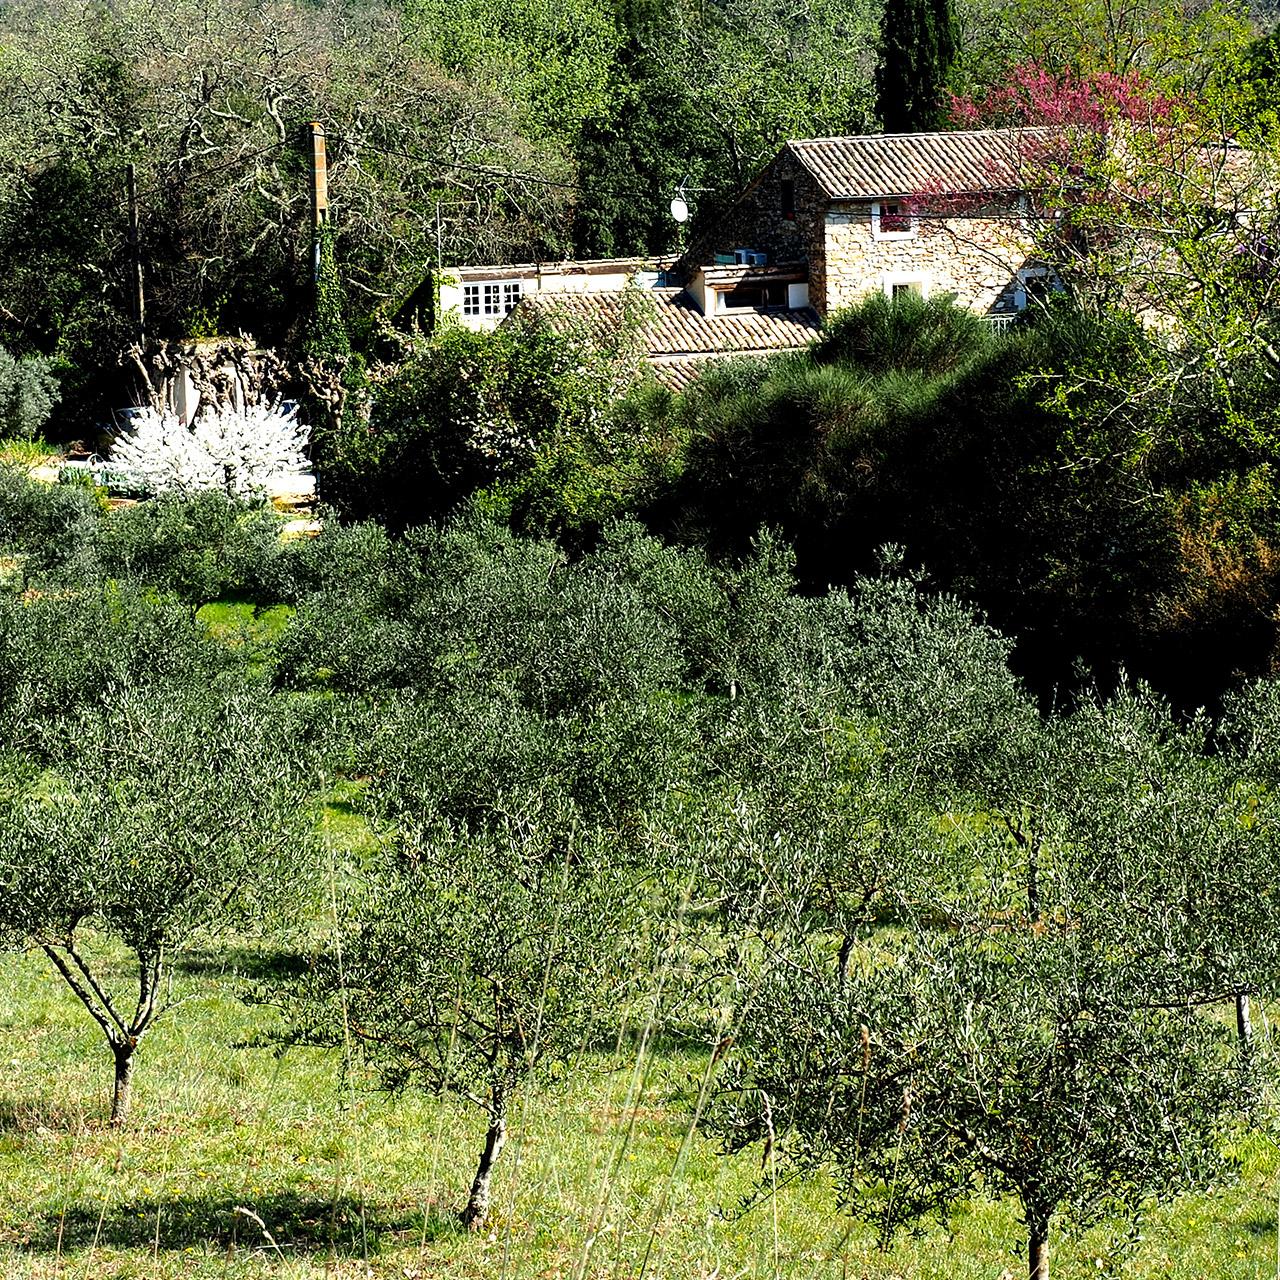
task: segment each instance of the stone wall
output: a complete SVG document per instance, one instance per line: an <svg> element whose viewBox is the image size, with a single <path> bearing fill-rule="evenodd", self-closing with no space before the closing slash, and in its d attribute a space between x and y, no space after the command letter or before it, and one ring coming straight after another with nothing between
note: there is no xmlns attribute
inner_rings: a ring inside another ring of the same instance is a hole
<svg viewBox="0 0 1280 1280"><path fill-rule="evenodd" d="M783 149L727 212L693 240L676 267L690 280L699 267L711 265L716 254L728 254L741 247L767 253L769 265L808 261L812 288L821 275L821 259L824 246L823 217L827 203L825 193L787 147ZM793 183L795 219L783 218L782 182Z"/></svg>
<svg viewBox="0 0 1280 1280"><path fill-rule="evenodd" d="M916 218L914 234L908 238L877 239L873 234L871 202L838 202L828 207L824 220L825 291L817 298L811 286L811 297L821 316L876 292L887 291L887 284L921 280L926 296L953 295L957 303L983 315L1013 312L1019 271L1035 265L1033 232L1021 220L1016 205L943 214L924 211Z"/></svg>
<svg viewBox="0 0 1280 1280"><path fill-rule="evenodd" d="M957 303L987 316L1014 312L1019 271L1035 265L1033 233L1014 200L983 207L967 205L921 211L911 238L878 239L873 236L871 201L830 201L820 186L788 148L784 148L729 211L691 244L678 265L689 281L700 267L712 264L715 256L742 247L766 252L770 264L807 261L809 270L809 303L822 316L886 287L886 281L920 279L928 296L953 295ZM795 219L783 218L782 182L793 183Z"/></svg>

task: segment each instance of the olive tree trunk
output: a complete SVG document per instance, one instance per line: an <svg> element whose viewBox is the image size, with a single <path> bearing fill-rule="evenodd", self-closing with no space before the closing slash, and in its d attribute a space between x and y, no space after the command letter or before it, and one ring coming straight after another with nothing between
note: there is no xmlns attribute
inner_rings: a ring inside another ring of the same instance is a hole
<svg viewBox="0 0 1280 1280"><path fill-rule="evenodd" d="M1235 998L1237 1031L1239 1040L1246 1045L1252 1041L1252 1027L1250 997L1247 992L1238 992Z"/></svg>
<svg viewBox="0 0 1280 1280"><path fill-rule="evenodd" d="M136 1046L135 1042L112 1043L114 1062L114 1082L110 1123L113 1128L122 1128L127 1119L131 1099L132 1081Z"/></svg>
<svg viewBox="0 0 1280 1280"><path fill-rule="evenodd" d="M1048 1221L1032 1219L1028 1223L1028 1252L1029 1280L1049 1280Z"/></svg>
<svg viewBox="0 0 1280 1280"><path fill-rule="evenodd" d="M135 1055L139 1043L158 1014L157 998L164 969L164 948L136 952L139 978L138 1001L132 1017L127 1017L119 1010L106 989L69 936L58 942L42 941L41 948L102 1030L112 1053L114 1065L113 1088L110 1126L120 1129L126 1122L130 1106Z"/></svg>
<svg viewBox="0 0 1280 1280"><path fill-rule="evenodd" d="M481 1231L487 1223L491 1200L491 1185L493 1170L507 1138L507 1114L508 1104L507 1089L496 1086L492 1093L489 1109L489 1123L485 1143L471 1188L468 1201L462 1215L462 1222L471 1231Z"/></svg>

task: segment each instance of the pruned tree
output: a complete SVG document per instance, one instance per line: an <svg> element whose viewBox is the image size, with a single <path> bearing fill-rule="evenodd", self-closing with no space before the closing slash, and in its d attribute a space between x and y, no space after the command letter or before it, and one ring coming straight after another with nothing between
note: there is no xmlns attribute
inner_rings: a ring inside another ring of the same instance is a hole
<svg viewBox="0 0 1280 1280"><path fill-rule="evenodd" d="M1137 1215L1146 1204L1229 1174L1224 1138L1256 1101L1255 1057L1210 1007L1244 991L1274 989L1275 859L1267 780L1274 776L1274 694L1260 688L1243 701L1214 752L1204 722L1180 723L1157 698L1129 695L1042 722L1004 669L997 641L943 606L916 604L902 586L879 585L849 619L857 631L844 668L868 718L859 736L875 750L845 757L860 814L855 836L822 851L823 822L779 839L772 808L755 815L763 883L785 911L787 927L765 934L760 975L739 974L743 994L714 1091L710 1125L732 1151L763 1142L766 1160L804 1172L832 1169L840 1201L887 1237L930 1216L945 1222L957 1204L981 1193L1013 1198L1027 1230L1028 1275L1046 1280L1051 1229ZM833 878L883 826L896 828L900 843L871 861L896 873L879 914L835 952L847 918Z"/></svg>
<svg viewBox="0 0 1280 1280"><path fill-rule="evenodd" d="M511 1126L516 1098L575 1068L605 1029L616 1031L661 922L672 859L660 822L672 792L696 766L703 653L678 638L714 618L718 603L706 565L661 546L632 525L612 530L596 553L570 565L552 544L523 541L477 522L410 534L396 546L397 574L378 574L342 612L333 594L299 611L296 637L285 641L281 677L305 680L323 662L333 686L378 692L378 709L356 757L369 782L362 805L386 845L374 871L341 905L337 930L301 991L279 993L306 1039L342 1044L347 1032L382 1086L464 1097L485 1115L485 1138L462 1217L475 1228L488 1217L494 1167Z"/></svg>
<svg viewBox="0 0 1280 1280"><path fill-rule="evenodd" d="M23 946L43 952L101 1030L114 1062L111 1124L124 1125L129 1112L135 1061L140 1042L171 1005L165 985L173 955L183 947L262 914L284 883L296 884L310 838L308 781L293 754L279 717L263 707L261 696L155 686L116 693L107 706L70 715L45 738L47 768L28 770L26 784L8 793L0 829L0 930ZM132 994L116 987L110 947L123 947L135 980Z"/></svg>
<svg viewBox="0 0 1280 1280"><path fill-rule="evenodd" d="M783 950L802 941L831 950L837 971L845 973L857 948L887 922L934 912L938 886L967 874L967 854L940 816L982 808L1024 832L1026 807L1035 791L1036 712L1030 698L1007 667L1008 644L958 601L930 596L911 578L888 576L858 580L848 593L832 591L824 601L756 600L751 622L761 627L786 618L788 662L765 681L745 681L712 749L713 782L688 812L710 889L735 929Z"/></svg>

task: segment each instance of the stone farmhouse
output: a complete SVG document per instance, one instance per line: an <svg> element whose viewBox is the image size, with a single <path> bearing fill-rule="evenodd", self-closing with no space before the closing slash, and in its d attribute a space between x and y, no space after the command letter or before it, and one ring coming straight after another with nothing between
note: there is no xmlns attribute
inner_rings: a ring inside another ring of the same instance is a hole
<svg viewBox="0 0 1280 1280"><path fill-rule="evenodd" d="M661 381L682 388L706 360L803 348L815 335L824 316L869 294L948 296L1000 326L1027 306L1029 292L1046 284L1046 269L1034 259L1035 228L1019 173L1025 131L988 130L810 139L788 142L732 207L673 261L631 259L463 268L440 290L441 304L469 328L492 328L514 314L526 321L613 331L627 314L638 315L636 338ZM648 306L638 311L623 303L638 292L647 295Z"/></svg>
<svg viewBox="0 0 1280 1280"><path fill-rule="evenodd" d="M707 315L728 314L744 307L810 306L820 318L871 293L944 295L988 318L1012 316L1027 306L1027 291L1046 275L1034 256L1035 231L1024 184L1027 131L985 130L979 131L840 137L789 142L727 213L692 246L678 265L689 291Z"/></svg>

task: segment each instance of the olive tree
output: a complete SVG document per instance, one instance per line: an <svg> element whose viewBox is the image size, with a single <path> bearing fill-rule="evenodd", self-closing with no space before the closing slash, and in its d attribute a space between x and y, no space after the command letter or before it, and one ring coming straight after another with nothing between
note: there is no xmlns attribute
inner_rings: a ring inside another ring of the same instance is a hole
<svg viewBox="0 0 1280 1280"><path fill-rule="evenodd" d="M1251 1100L1253 1059L1202 1006L1231 995L1257 962L1250 939L1229 936L1236 891L1254 873L1229 869L1247 807L1237 790L1207 812L1196 811L1214 771L1195 727L1181 730L1161 707L1122 698L1110 707L1087 706L1065 720L1023 723L1021 746L1002 760L981 754L956 757L959 807L947 807L935 784L943 757L903 756L897 761L925 796L909 833L929 865L915 878L915 909L897 914L892 933L866 931L841 973L826 961L818 921L776 950L740 1014L734 1046L718 1084L714 1124L733 1150L758 1141L804 1170L832 1166L843 1203L889 1235L930 1215L945 1220L957 1204L983 1191L1015 1199L1026 1227L1029 1275L1048 1277L1050 1227L1136 1213L1144 1203L1217 1178L1224 1172L1222 1136ZM967 708L942 700L924 742L963 743ZM915 718L909 699L892 715L893 696L881 700L887 738ZM904 687L889 673L885 688Z"/></svg>
<svg viewBox="0 0 1280 1280"><path fill-rule="evenodd" d="M270 891L290 878L308 841L308 786L278 717L263 709L260 695L155 687L119 692L107 705L70 715L55 730L61 745L48 767L31 766L25 786L11 788L0 827L0 930L22 945L42 951L102 1031L115 1062L111 1124L122 1125L128 1114L136 1050L169 1003L164 985L172 955L186 944L217 934L266 907ZM113 952L123 948L133 983L119 986Z"/></svg>
<svg viewBox="0 0 1280 1280"><path fill-rule="evenodd" d="M393 861L308 978L308 1034L326 1040L343 1024L387 1089L411 1087L464 1100L485 1116L485 1135L461 1219L476 1231L488 1221L494 1168L506 1144L517 1096L571 1067L609 1025L632 983L635 946L645 901L638 869L619 864L607 833L582 823L567 808L559 812L515 812L477 833L449 824L400 831Z"/></svg>
<svg viewBox="0 0 1280 1280"><path fill-rule="evenodd" d="M1122 692L1106 704L1087 703L1060 728L1076 771L1062 782L1063 835L1097 895L1117 909L1098 918L1114 932L1113 947L1127 950L1141 963L1146 989L1169 1005L1234 1003L1239 1037L1248 1041L1251 1031L1250 996L1280 991L1280 821L1275 796L1278 699L1276 682L1268 680L1235 694L1217 726L1203 716L1180 720L1165 701L1145 688Z"/></svg>
<svg viewBox="0 0 1280 1280"><path fill-rule="evenodd" d="M719 1082L715 1124L731 1150L763 1141L774 1157L804 1170L832 1169L838 1196L853 1214L874 1224L886 1238L930 1215L945 1221L958 1204L981 1194L1013 1197L1025 1225L1029 1276L1048 1280L1050 1228L1062 1221L1085 1224L1217 1179L1225 1173L1221 1138L1248 1094L1249 1072L1222 1025L1191 1008L1147 1005L1126 967L1111 973L1105 956L1066 925L1037 930L994 923L957 932L918 932L896 952L866 950L848 982L799 958L769 975L743 1020L733 1056Z"/></svg>
<svg viewBox="0 0 1280 1280"><path fill-rule="evenodd" d="M409 535L398 545L396 581L370 583L340 616L333 596L326 610L300 609L283 651L281 678L313 680L321 663L335 682L376 693L376 706L357 752L365 813L385 842L381 856L341 906L338 932L299 993L281 992L302 1035L313 1041L343 1043L348 1032L385 1088L411 1087L467 1099L484 1113L487 1131L462 1219L478 1229L488 1214L492 1173L509 1131L514 1097L577 1064L603 1028L616 1024L669 894L670 846L661 837L661 816L696 764L705 656L694 633L715 625L715 593L704 564L659 545L631 526L614 529L594 554L570 565L552 544L517 541L504 531L477 523ZM369 635L381 646L373 661L347 659L350 634Z"/></svg>
<svg viewBox="0 0 1280 1280"><path fill-rule="evenodd" d="M955 840L942 839L939 815L980 807L997 811L1021 834L1026 793L1034 787L1035 706L1007 667L1008 643L957 600L929 595L910 579L887 576L857 581L851 592L832 592L820 603L786 598L756 602L757 614L787 619L781 653L754 678L746 672L713 751L721 786L705 791L695 815L709 879L735 925L769 937L825 935L835 938L841 970L858 942L885 919L923 911L947 860L960 854ZM768 644L760 635L753 646L757 665Z"/></svg>
<svg viewBox="0 0 1280 1280"><path fill-rule="evenodd" d="M381 703L363 751L370 782L365 809L384 839L381 860L362 877L341 913L339 930L299 990L281 993L301 1036L313 1042L343 1043L349 1035L385 1089L413 1088L463 1099L483 1111L487 1130L461 1220L472 1230L485 1226L489 1211L493 1170L507 1140L515 1098L570 1069L616 1019L639 970L638 954L662 900L656 886L650 819L681 748L681 722L659 705L651 716L629 700L573 710L529 707L510 691L483 690L483 686ZM556 673L549 671L545 691L555 697ZM509 679L518 685L522 663L516 659Z"/></svg>

